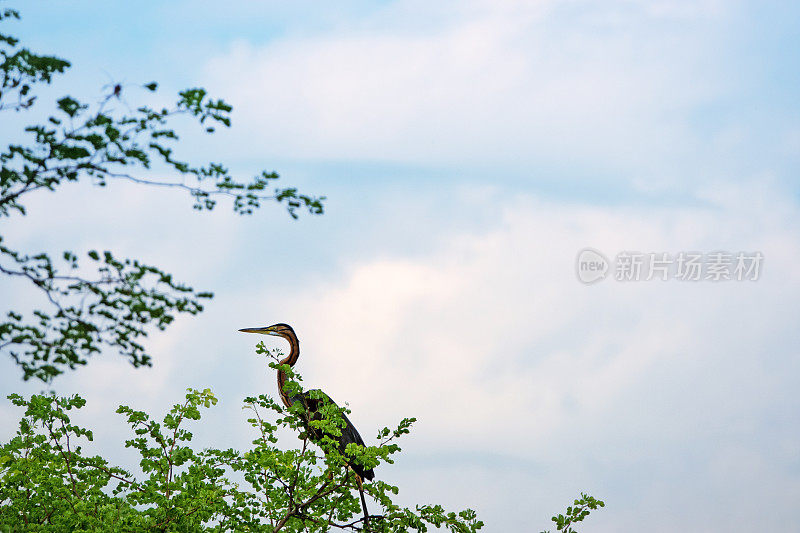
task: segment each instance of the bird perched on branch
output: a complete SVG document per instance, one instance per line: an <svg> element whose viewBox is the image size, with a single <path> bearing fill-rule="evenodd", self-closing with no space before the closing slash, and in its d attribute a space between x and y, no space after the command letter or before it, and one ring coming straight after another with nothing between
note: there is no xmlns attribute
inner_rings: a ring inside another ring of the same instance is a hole
<svg viewBox="0 0 800 533"><path fill-rule="evenodd" d="M305 409L306 424L309 435L312 441L319 441L323 436L320 431L311 427L307 422L321 419L320 408L325 402L337 406L330 397L321 390L306 391L290 396L284 387L287 381L287 376L284 370L278 369L277 378L279 395L284 405L288 408L297 402L301 402ZM299 342L297 336L291 326L283 323L279 323L267 327L247 328L238 331L249 333L258 333L280 337L288 341L290 345L290 354L278 363L281 365L287 364L291 367L296 363L299 357ZM341 413L345 426L341 430L341 435L327 435L338 442L338 450L344 457L347 444L354 443L365 447L364 442L355 427L345 414ZM347 465L356 474L359 490L363 479L371 480L375 477L373 469L366 470L361 465L348 461Z"/></svg>

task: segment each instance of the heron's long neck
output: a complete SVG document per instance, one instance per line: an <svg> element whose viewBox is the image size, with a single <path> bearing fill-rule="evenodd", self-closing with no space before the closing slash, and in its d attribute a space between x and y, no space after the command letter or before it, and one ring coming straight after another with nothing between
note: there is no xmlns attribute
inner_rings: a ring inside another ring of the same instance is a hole
<svg viewBox="0 0 800 533"><path fill-rule="evenodd" d="M288 356L279 362L280 365L287 364L291 367L295 364L299 357L299 342L295 335L288 337L284 337L290 342L290 352ZM284 388L287 378L286 373L281 369L279 369L277 374L278 388L281 399L286 407L291 407L291 400Z"/></svg>

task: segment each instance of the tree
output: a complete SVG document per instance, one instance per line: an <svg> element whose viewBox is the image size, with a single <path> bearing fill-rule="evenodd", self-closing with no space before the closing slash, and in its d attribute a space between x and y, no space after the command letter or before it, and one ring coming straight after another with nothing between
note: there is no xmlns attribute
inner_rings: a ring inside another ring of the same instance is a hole
<svg viewBox="0 0 800 533"><path fill-rule="evenodd" d="M387 468L400 449L396 441L409 432L415 418L403 419L394 429L384 428L377 434L378 445L362 447L351 443L342 454L335 439L328 436L311 443L310 434L337 435L345 425L342 415L350 412L329 402L310 422L300 401L288 409L265 394L244 399L255 438L246 451L194 447L188 423L200 423L202 409L218 403L211 390L188 390L183 402L176 404L159 422L145 412L122 405L116 410L130 424L132 435L123 443L139 452L139 472L135 474L101 456L84 454L83 446L94 438L91 430L72 423L69 411L82 408L86 402L81 396L59 397L52 393L25 398L13 393L8 399L24 410L16 436L0 446L0 531L171 531L320 532L333 530L382 532L428 531L431 526L459 533L474 533L484 526L472 509L451 512L438 505L418 505L411 509L393 502L400 489L378 479L362 484L373 508L368 516L357 495L358 483L347 464L355 463L367 468ZM560 532L575 533L573 526L605 503L583 493L565 513L552 518ZM287 365L280 366L288 374L287 391L293 394L301 390L301 378ZM299 449L278 438L279 430L287 431L301 441ZM268 353L261 343L256 352L271 356L270 368L279 369L279 351Z"/></svg>
<svg viewBox="0 0 800 533"><path fill-rule="evenodd" d="M284 204L293 218L302 208L313 214L322 214L324 198L301 194L294 187L271 188L279 175L265 170L248 182L237 181L221 163L198 164L180 159L174 152L179 137L172 125L177 116L190 116L210 134L219 126L229 127L232 107L222 100L210 98L204 89L196 88L181 91L173 108L155 109L143 104L132 111L121 111L113 106L121 97L123 86L116 84L93 106L66 95L57 101L57 111L46 123L25 127L26 142L11 144L0 153L0 219L26 215L25 200L33 193L44 190L54 191L66 183L87 179L100 188L122 179L147 186L178 188L188 192L198 210L212 210L220 198L230 199L234 212L247 216L268 200ZM202 301L211 298L213 293L195 290L159 268L134 259L120 258L109 251L87 251L88 265L73 251L65 251L57 258L43 252L27 253L16 250L0 236L0 274L23 281L39 292L41 304L27 314L9 310L0 324L0 352L10 355L22 371L24 379L35 377L47 382L67 369L74 369L105 348L115 349L135 366L152 364L142 340L152 329L164 330L179 313L195 314L203 310ZM55 76L68 70L70 62L53 56L35 54L10 35L0 33L0 113L29 111L37 102L36 87L53 81ZM0 23L20 18L16 9L0 9ZM158 91L156 82L143 85L144 93ZM158 176L175 174L182 179L169 181Z"/></svg>
<svg viewBox="0 0 800 533"><path fill-rule="evenodd" d="M218 402L210 390L188 390L183 402L175 405L159 422L141 411L123 405L116 411L125 417L134 434L124 444L137 450L141 458L138 476L101 457L84 454L82 444L93 439L91 430L72 424L69 412L86 404L80 396L35 395L28 399L11 394L11 402L25 410L15 437L0 447L0 530L53 531L286 531L427 531L430 525L456 532L471 533L483 527L474 511L448 512L438 505L418 505L413 510L392 503L400 489L377 479L362 486L376 508L371 515L364 515L354 473L345 465L350 461L370 469L392 461L392 456L401 450L395 441L409 432L414 419L404 419L394 429L384 428L377 434L378 446L361 447L351 443L343 454L333 438L345 424L341 414L348 412L329 402L310 423L298 401L289 409L264 394L244 400L256 437L247 451L193 448L187 423L201 420L201 410ZM287 430L302 441L299 450L278 439L278 429ZM282 367L289 375L287 390L300 391L300 379L286 364ZM327 435L312 444L308 437L312 431ZM279 353L274 351L271 367L277 370ZM262 343L256 351L268 354Z"/></svg>
<svg viewBox="0 0 800 533"><path fill-rule="evenodd" d="M582 492L579 499L574 500L573 505L567 507L566 514L559 514L551 518L557 527L557 530L566 533L577 533L573 526L575 523L583 521L592 511L605 506L604 502L596 499Z"/></svg>

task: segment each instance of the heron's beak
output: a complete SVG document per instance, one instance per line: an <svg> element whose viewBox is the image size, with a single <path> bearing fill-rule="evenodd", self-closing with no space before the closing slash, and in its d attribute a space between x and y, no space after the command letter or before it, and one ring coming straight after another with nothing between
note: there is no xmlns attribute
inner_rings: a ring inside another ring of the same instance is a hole
<svg viewBox="0 0 800 533"><path fill-rule="evenodd" d="M238 330L241 332L250 333L258 333L262 334L275 335L276 333L272 326L267 327L247 328Z"/></svg>

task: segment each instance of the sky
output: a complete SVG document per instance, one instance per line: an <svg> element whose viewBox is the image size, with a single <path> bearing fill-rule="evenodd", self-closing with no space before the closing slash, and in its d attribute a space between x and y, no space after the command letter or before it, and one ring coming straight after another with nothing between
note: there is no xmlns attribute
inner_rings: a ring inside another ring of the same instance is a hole
<svg viewBox="0 0 800 533"><path fill-rule="evenodd" d="M180 154L201 160L222 161L243 177L274 168L286 183L327 198L325 215L294 220L272 205L247 218L223 209L201 215L181 193L117 184L102 191L82 183L30 197L26 218L5 219L3 234L15 247L39 251L107 249L161 266L187 282L217 294L205 311L147 339L155 366L137 370L111 352L94 358L87 367L59 378L52 387L60 393L80 392L89 400L82 420L96 428L96 446L125 465L135 459L117 444L126 427L114 410L120 403L159 413L180 399L186 387L212 388L221 400L195 433L199 444L245 448L251 437L240 408L244 396L275 391L274 376L253 350L257 338L236 333L242 327L289 322L299 334L304 382L352 408L351 418L369 443L381 427L413 415L419 419L396 464L381 466L377 476L400 486L400 502L475 508L489 532L552 530L550 519L583 490L607 502L580 531L614 532L800 531L796 508L800 495L800 273L800 73L800 5L794 2L643 0L442 1L228 2L51 3L35 0L21 5L23 20L8 29L33 48L67 57L74 67L42 96L101 95L105 84L122 81L126 103L148 97L136 86L157 79L162 99L185 87L202 86L234 105L232 129L208 137L186 132ZM616 280L620 253L762 253L758 280ZM585 285L576 274L576 257L585 247L600 251L610 263L607 278ZM39 392L41 383L22 383L11 360L0 360L2 392ZM1 144L15 141L34 113L0 117ZM2 308L31 304L25 287L1 281ZM0 438L12 435L18 414L7 402L0 404Z"/></svg>

